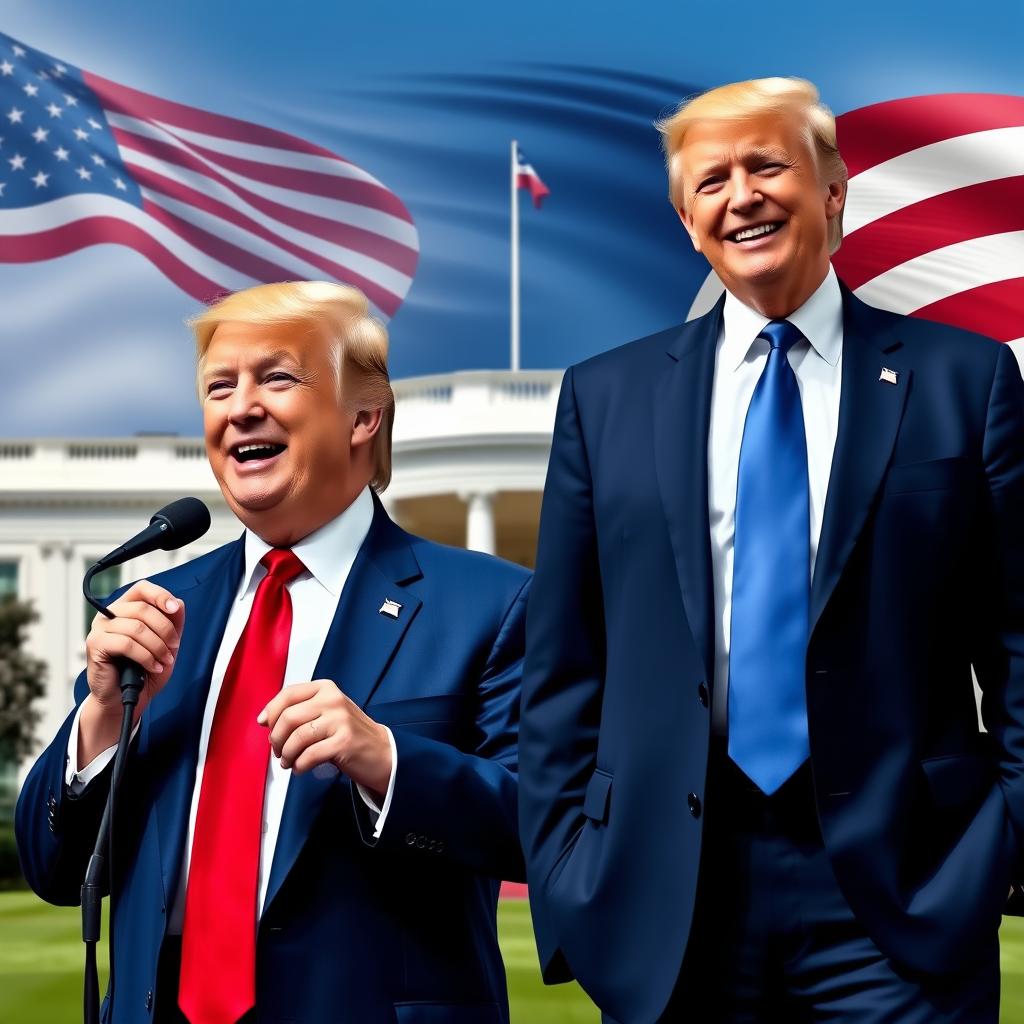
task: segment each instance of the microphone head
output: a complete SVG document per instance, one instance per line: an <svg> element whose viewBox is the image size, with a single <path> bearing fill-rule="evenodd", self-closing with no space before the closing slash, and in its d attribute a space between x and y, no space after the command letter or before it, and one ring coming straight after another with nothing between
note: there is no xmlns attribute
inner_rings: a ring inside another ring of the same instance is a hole
<svg viewBox="0 0 1024 1024"><path fill-rule="evenodd" d="M161 534L159 547L165 550L177 549L194 541L206 533L211 524L210 512L205 504L195 497L184 497L171 502L156 513L150 520L150 524L160 526Z"/></svg>

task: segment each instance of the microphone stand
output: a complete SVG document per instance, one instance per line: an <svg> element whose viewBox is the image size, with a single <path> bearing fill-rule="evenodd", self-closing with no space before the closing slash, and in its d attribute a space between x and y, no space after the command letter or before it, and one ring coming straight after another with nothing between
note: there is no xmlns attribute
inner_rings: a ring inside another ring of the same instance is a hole
<svg viewBox="0 0 1024 1024"><path fill-rule="evenodd" d="M108 795L93 853L90 858L81 891L82 935L86 950L83 997L84 1024L99 1024L99 990L96 957L96 948L101 932L103 887L105 880L111 897L111 911L108 931L109 955L109 997L112 1004L114 993L113 919L112 909L114 882L114 827L116 802L124 772L131 735L133 717L144 683L144 673L137 664L123 657L116 660L120 675L123 715ZM83 581L83 593L90 605L107 618L115 617L91 591L92 577L104 567L95 563L87 572Z"/></svg>

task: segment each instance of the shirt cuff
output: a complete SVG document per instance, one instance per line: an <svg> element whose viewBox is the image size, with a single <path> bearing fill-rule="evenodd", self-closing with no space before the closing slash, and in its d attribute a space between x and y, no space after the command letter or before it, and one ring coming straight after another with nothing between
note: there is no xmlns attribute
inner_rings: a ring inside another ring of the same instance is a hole
<svg viewBox="0 0 1024 1024"><path fill-rule="evenodd" d="M362 785L357 783L357 790L368 810L375 825L374 839L380 838L392 800L397 772L397 747L392 731L388 727L384 726L387 733L391 751L391 773L383 805L379 806L368 791Z"/></svg>
<svg viewBox="0 0 1024 1024"><path fill-rule="evenodd" d="M65 783L71 795L77 797L81 795L89 784L107 767L116 754L117 744L113 745L100 752L90 763L80 770L78 767L77 752L80 716L87 701L91 700L91 695L87 695L79 707L73 720L68 743L65 776ZM134 739L142 719L133 728L131 738Z"/></svg>

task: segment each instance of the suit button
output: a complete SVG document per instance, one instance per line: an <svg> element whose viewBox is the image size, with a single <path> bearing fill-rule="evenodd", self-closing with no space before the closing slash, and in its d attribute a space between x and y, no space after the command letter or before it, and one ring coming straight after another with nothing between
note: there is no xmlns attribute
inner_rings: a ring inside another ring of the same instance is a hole
<svg viewBox="0 0 1024 1024"><path fill-rule="evenodd" d="M405 841L407 845L411 846L415 845L416 841L416 835L410 832L405 836Z"/></svg>
<svg viewBox="0 0 1024 1024"><path fill-rule="evenodd" d="M153 994L152 990L149 990L146 995L145 1000L145 1008L147 1011L151 1010L153 1001Z"/></svg>
<svg viewBox="0 0 1024 1024"><path fill-rule="evenodd" d="M439 840L436 845L435 851L439 854L443 852L445 847L444 842Z"/></svg>
<svg viewBox="0 0 1024 1024"><path fill-rule="evenodd" d="M708 708L709 704L709 694L708 689L705 683L701 682L698 688L698 701L702 707Z"/></svg>
<svg viewBox="0 0 1024 1024"><path fill-rule="evenodd" d="M427 844L427 840L425 836L419 836L416 840L416 847L421 850L426 848Z"/></svg>
<svg viewBox="0 0 1024 1024"><path fill-rule="evenodd" d="M687 799L688 805L691 815L695 818L699 818L701 811L701 803L697 795L691 792L688 795Z"/></svg>

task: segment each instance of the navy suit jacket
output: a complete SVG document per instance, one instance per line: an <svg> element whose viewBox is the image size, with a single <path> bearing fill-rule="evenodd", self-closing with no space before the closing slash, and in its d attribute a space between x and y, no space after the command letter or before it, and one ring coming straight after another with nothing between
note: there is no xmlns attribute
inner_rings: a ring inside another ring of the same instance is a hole
<svg viewBox="0 0 1024 1024"><path fill-rule="evenodd" d="M948 973L992 946L1024 830L1024 385L1011 350L963 331L873 309L844 289L844 339L839 427L813 581L806 679L810 748L818 814L828 855L847 901L882 950L909 969ZM536 578L529 610L520 738L520 815L537 939L547 981L576 977L607 1013L628 1024L655 1021L670 997L687 944L698 879L713 689L714 615L708 513L707 450L710 400L721 303L706 316L571 367L562 385L542 514ZM978 728L971 664L981 684L986 735ZM883 367L896 372L896 384L879 379Z"/></svg>
<svg viewBox="0 0 1024 1024"><path fill-rule="evenodd" d="M260 1020L301 1024L497 1024L508 1020L505 978L494 926L499 879L523 877L516 818L517 729L528 573L516 565L416 538L397 528L377 502L372 526L349 575L314 675L333 680L374 719L393 728L399 761L392 803L380 840L376 840L365 806L346 777L321 769L291 778L257 938L257 1002ZM153 578L186 602L186 623L173 677L143 714L119 806L116 837L118 873L113 908L116 968L113 1022L149 1022L166 919L176 893L194 783L200 728L214 660L245 563L241 540ZM63 782L71 716L28 775L17 808L17 838L26 876L36 893L53 903L75 905L108 787L109 770L72 800ZM403 605L397 620L378 612L387 597ZM75 686L77 702L88 693L84 673Z"/></svg>

